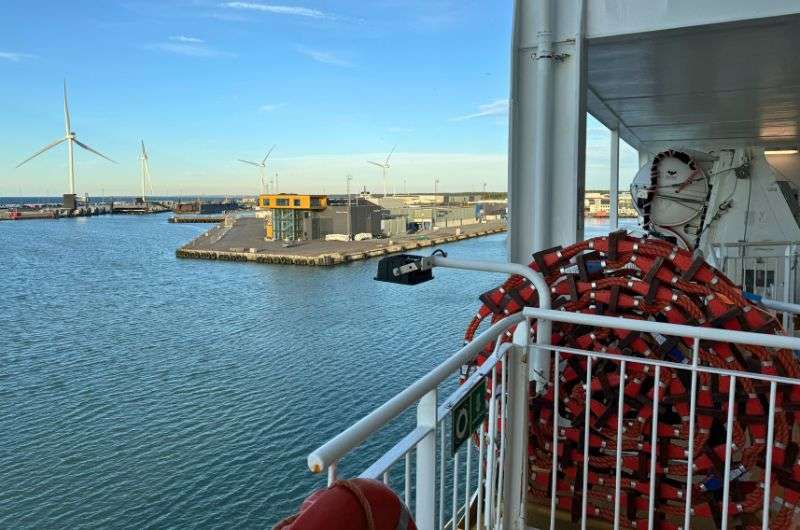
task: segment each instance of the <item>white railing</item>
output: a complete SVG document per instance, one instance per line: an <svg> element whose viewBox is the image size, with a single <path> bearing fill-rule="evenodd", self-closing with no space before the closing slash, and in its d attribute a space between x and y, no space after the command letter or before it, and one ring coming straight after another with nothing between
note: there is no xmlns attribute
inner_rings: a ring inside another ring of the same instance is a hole
<svg viewBox="0 0 800 530"><path fill-rule="evenodd" d="M507 405L505 401L508 371L498 371L498 365L504 361L512 344L498 342L493 354L449 397L437 408L436 429L438 433L439 446L435 464L427 470L418 468L424 482L430 469L439 469L436 499L435 522L438 529L457 527L470 528L474 525L484 528L492 528L499 517L497 503L502 496L502 469L499 465L504 455L506 446L504 437ZM476 449L468 440L449 458L446 422L456 404L485 379L490 382L487 429L477 429L478 444ZM412 507L412 454L424 437L433 431L429 426L419 425L358 476L362 478L383 479L388 485L392 466L403 458L405 463L403 478L403 498L407 506ZM477 448L477 460L473 466L473 454ZM451 494L449 499L444 498L448 489ZM418 520L425 516L418 510ZM463 481L463 501L460 487ZM424 398L419 407L425 407ZM483 489L484 484L493 486ZM448 468L453 470L448 476Z"/></svg>
<svg viewBox="0 0 800 530"><path fill-rule="evenodd" d="M655 367L654 380L659 381L662 368L689 372L691 376L688 445L685 459L691 463L694 459L697 376L700 372L730 377L730 388L735 388L737 379L751 379L770 383L770 393L767 417L767 434L766 447L771 448L773 444L777 384L800 385L800 379L766 375L761 373L731 370L699 365L699 343L704 340L796 350L800 350L800 338L690 326L533 308L525 308L522 314L532 319L652 333L693 339L692 360L689 364L555 346L548 347L554 357L553 362L560 363L560 353L587 357L586 401L591 400L591 368L593 360L604 359L620 362L620 381L624 381L627 366L633 363ZM614 529L620 528L620 498L622 462L622 415L618 414L615 466ZM587 505L589 446L589 430L584 428L581 521L581 529L587 528ZM724 477L730 477L734 410L733 401L735 392L729 392L726 423L727 427L724 464ZM772 450L767 450L763 483L765 509L762 513L762 529L769 529L769 506L772 465ZM556 529L556 521L558 453L554 450L551 468L550 529ZM653 422L650 440L652 452L648 455L639 455L650 459L649 491L655 491L656 472L657 422ZM692 487L682 492L685 504L683 528L692 528ZM553 445L558 443L559 425L558 400L554 400L553 420L554 426ZM649 494L648 529L654 529L654 496ZM723 480L723 506L729 506L730 480ZM661 401L656 384L653 399L653 417L657 416ZM693 484L693 466L687 466L686 484ZM721 515L722 530L728 529L728 514L724 511ZM554 395L558 395L560 379L554 378ZM585 425L589 425L590 407L586 407ZM621 388L618 409L622 408L624 392Z"/></svg>
<svg viewBox="0 0 800 530"><path fill-rule="evenodd" d="M764 297L788 303L796 303L800 295L796 272L798 260L798 246L800 242L782 241L772 241L770 242L738 242L712 245L714 256L724 274L744 290ZM788 314L783 314L783 327L792 334L794 331L794 324Z"/></svg>
<svg viewBox="0 0 800 530"><path fill-rule="evenodd" d="M770 392L767 421L767 448L773 445L777 385L800 385L800 379L700 366L698 357L701 340L800 350L800 338L671 324L527 307L522 312L511 315L496 323L426 375L309 455L309 468L316 473L327 471L329 484L336 480L336 463L412 405L417 407L417 425L389 450L359 475L365 478L381 478L389 484L393 467L403 459L403 498L409 507L413 504L416 524L421 530L448 529L521 529L525 527L527 491L528 381L527 362L543 365L552 361L560 368L562 353L587 357L587 402L591 397L591 365L597 358L620 362L621 382L629 366L635 364L654 366L656 382L665 368L689 372L691 381L687 461L693 461L697 380L699 372L730 377L732 389L740 378L769 382ZM531 344L529 327L534 320L542 328L556 322L644 332L693 339L692 361L686 364L549 345L539 337L536 344ZM473 461L474 448L468 440L451 459L447 459L445 422L453 405L484 378L490 378L491 388L488 423L478 430L477 461ZM513 325L517 327L512 344L498 345L489 359L439 406L437 400L439 386ZM615 476L614 529L620 528L620 512L622 460L622 414L618 415ZM589 431L584 428L581 527L585 530L589 517L587 510ZM557 498L558 452L552 451L549 526L554 530L558 524ZM734 407L729 405L735 393L729 392L727 414L727 436L725 450L725 477L730 476ZM763 479L764 500L770 499L772 451L766 451L765 475ZM684 528L691 528L691 488L685 488ZM558 446L560 429L557 398L553 412L553 447ZM654 528L655 496L649 495L648 529ZM650 459L650 491L654 490L656 460L652 454L641 456ZM723 506L728 506L731 481L723 481ZM652 451L657 447L657 422L653 422L650 438ZM769 502L765 502L761 528L769 528ZM655 416L662 401L656 389L652 404ZM554 395L559 393L560 378L553 379ZM688 465L687 485L692 483L693 467ZM722 513L722 529L728 529L727 515ZM535 357L548 356L546 363Z"/></svg>
<svg viewBox="0 0 800 530"><path fill-rule="evenodd" d="M436 368L367 416L310 454L308 458L309 469L318 473L327 470L329 486L337 479L336 466L339 460L369 436L416 403L417 425L358 476L364 478L383 479L388 485L393 465L403 460L403 499L410 508L413 503L416 525L422 530L455 529L461 520L468 527L480 520L481 528L493 528L501 524L498 502L505 499L504 486L510 477L503 477L503 461L510 456L508 445L508 413L509 379L516 373L510 366L509 357L513 349L511 344L501 345L499 339L491 356L460 386L439 405L437 398L439 386L460 372L461 368L509 328L526 320L522 314L512 315L493 325ZM490 396L486 431L480 430L477 460L473 466L473 444L469 440L449 459L447 431L444 427L454 405L487 377L490 382ZM463 484L463 502L461 501L460 480ZM451 490L450 499L445 498L445 490ZM527 382L527 370L522 374ZM499 370L500 363L507 368ZM413 463L412 452L417 457Z"/></svg>

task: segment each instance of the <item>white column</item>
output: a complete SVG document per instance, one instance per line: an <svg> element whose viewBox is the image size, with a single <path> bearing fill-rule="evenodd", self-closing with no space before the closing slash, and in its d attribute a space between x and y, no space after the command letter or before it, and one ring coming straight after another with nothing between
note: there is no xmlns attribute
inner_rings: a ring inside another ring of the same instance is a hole
<svg viewBox="0 0 800 530"><path fill-rule="evenodd" d="M583 0L516 0L511 63L511 93L509 103L509 208L510 214L509 261L527 264L533 252L556 245L570 244L582 236L585 151L586 92L585 88L586 66L585 45L581 29L583 25Z"/></svg>
<svg viewBox="0 0 800 530"><path fill-rule="evenodd" d="M611 138L610 155L610 191L609 195L610 203L609 219L611 230L617 229L619 225L618 216L619 194L619 131L615 129L610 131Z"/></svg>
<svg viewBox="0 0 800 530"><path fill-rule="evenodd" d="M646 151L638 150L639 164L639 168L643 167L651 162L651 157L650 153Z"/></svg>

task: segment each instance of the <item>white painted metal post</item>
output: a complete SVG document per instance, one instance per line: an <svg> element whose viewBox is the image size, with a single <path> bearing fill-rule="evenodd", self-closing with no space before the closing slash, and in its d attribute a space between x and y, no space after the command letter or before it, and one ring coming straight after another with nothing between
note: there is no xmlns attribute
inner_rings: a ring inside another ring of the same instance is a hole
<svg viewBox="0 0 800 530"><path fill-rule="evenodd" d="M434 530L435 524L436 468L436 439L437 417L437 392L434 388L420 399L417 409L417 425L432 428L431 432L418 443L416 450L417 463L416 468L416 494L415 503L416 515L415 519L417 527L421 530Z"/></svg>
<svg viewBox="0 0 800 530"><path fill-rule="evenodd" d="M794 287L794 283L791 278L792 274L792 264L794 257L794 245L791 244L786 246L784 259L783 276L783 301L789 303L793 303L792 295ZM783 326L787 335L794 336L793 321L793 316L786 312L783 312Z"/></svg>
<svg viewBox="0 0 800 530"><path fill-rule="evenodd" d="M332 463L328 468L327 484L329 488L337 479L337 463Z"/></svg>
<svg viewBox="0 0 800 530"><path fill-rule="evenodd" d="M563 2L551 0L516 0L515 5L511 56L511 91L509 101L509 262L524 262L529 260L532 253L558 244L565 245L572 243L582 234L586 90L585 85L586 64L583 34L583 2Z"/></svg>
<svg viewBox="0 0 800 530"><path fill-rule="evenodd" d="M517 325L513 339L514 345L508 352L505 366L508 370L509 409L507 415L507 433L508 449L506 453L505 472L503 488L504 493L502 519L504 529L521 530L525 528L525 510L528 458L528 392L529 384L527 363L530 343L530 326L527 320Z"/></svg>
<svg viewBox="0 0 800 530"><path fill-rule="evenodd" d="M610 226L612 230L618 228L619 224L618 218L619 196L619 131L615 129L610 131L611 135L610 158L610 176L609 199L610 202L609 217Z"/></svg>
<svg viewBox="0 0 800 530"><path fill-rule="evenodd" d="M638 153L639 168L643 167L651 162L651 156L649 152L639 150Z"/></svg>

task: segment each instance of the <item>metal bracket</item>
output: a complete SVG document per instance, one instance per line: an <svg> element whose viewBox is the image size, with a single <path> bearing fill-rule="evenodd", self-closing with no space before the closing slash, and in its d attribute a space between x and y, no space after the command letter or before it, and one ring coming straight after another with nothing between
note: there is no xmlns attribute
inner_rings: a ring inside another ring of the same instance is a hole
<svg viewBox="0 0 800 530"><path fill-rule="evenodd" d="M567 53L557 54L547 54L539 55L534 52L531 56L533 60L547 59L551 59L558 62L562 62L567 59L571 55Z"/></svg>
<svg viewBox="0 0 800 530"><path fill-rule="evenodd" d="M432 256L425 256L416 261L397 267L392 270L394 276L399 276L417 271L426 271L434 268Z"/></svg>

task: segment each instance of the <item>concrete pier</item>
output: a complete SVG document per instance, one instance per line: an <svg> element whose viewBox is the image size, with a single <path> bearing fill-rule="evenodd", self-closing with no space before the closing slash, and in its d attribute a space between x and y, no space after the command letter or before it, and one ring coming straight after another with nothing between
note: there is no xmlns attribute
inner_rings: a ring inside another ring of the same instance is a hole
<svg viewBox="0 0 800 530"><path fill-rule="evenodd" d="M211 216L193 215L183 215L181 216L176 216L170 217L169 222L172 223L210 223L217 224L223 222L225 218L224 216L216 215Z"/></svg>
<svg viewBox="0 0 800 530"><path fill-rule="evenodd" d="M91 204L73 209L69 209L57 206L49 206L30 208L28 207L0 208L0 221L5 220L25 220L48 219L55 219L69 217L84 217L100 215L104 215L112 213L111 207L106 204Z"/></svg>
<svg viewBox="0 0 800 530"><path fill-rule="evenodd" d="M291 244L279 241L264 241L263 219L241 217L228 227L223 224L213 228L175 252L178 258L187 258L261 263L318 266L330 266L433 246L451 242L503 232L507 229L505 223L498 221L432 230L385 239L377 239L362 241L299 241Z"/></svg>

